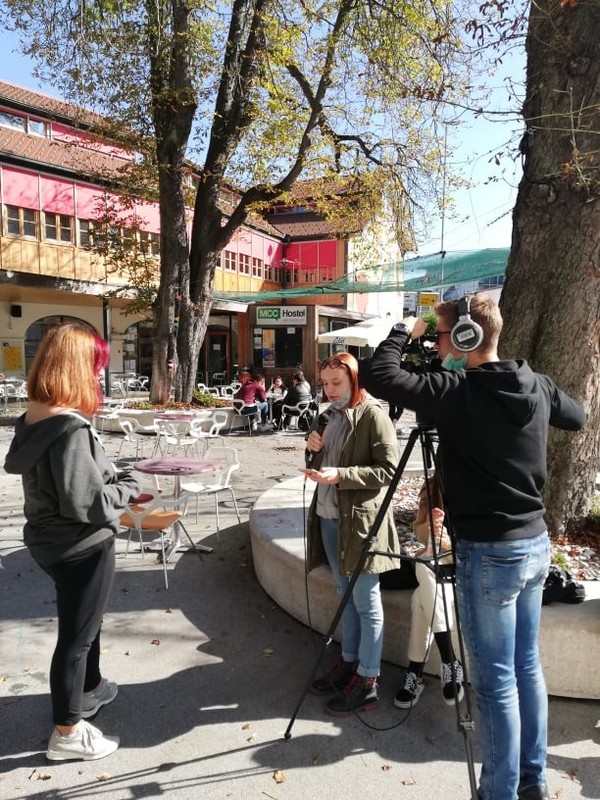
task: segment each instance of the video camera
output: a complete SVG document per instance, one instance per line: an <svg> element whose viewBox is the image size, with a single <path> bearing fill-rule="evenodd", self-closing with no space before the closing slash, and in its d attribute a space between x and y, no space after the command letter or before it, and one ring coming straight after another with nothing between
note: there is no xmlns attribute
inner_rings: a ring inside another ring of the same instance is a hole
<svg viewBox="0 0 600 800"><path fill-rule="evenodd" d="M431 334L426 334L418 339L412 340L408 343L404 351L403 358L403 368L411 372L418 373L432 371L438 371L441 367L441 361L437 351L434 346L437 340L435 335Z"/></svg>

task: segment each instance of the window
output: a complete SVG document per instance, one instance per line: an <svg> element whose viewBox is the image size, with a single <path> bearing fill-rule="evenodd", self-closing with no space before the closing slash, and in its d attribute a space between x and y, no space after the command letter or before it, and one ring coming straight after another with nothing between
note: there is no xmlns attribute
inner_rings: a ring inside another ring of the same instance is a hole
<svg viewBox="0 0 600 800"><path fill-rule="evenodd" d="M130 228L122 228L122 245L124 250L128 252L132 252L134 248L134 239L133 230Z"/></svg>
<svg viewBox="0 0 600 800"><path fill-rule="evenodd" d="M239 270L240 274L244 274L249 275L250 273L251 257L244 254L239 254Z"/></svg>
<svg viewBox="0 0 600 800"><path fill-rule="evenodd" d="M140 245L141 251L145 254L159 257L160 253L160 241L159 234L140 231Z"/></svg>
<svg viewBox="0 0 600 800"><path fill-rule="evenodd" d="M237 254L229 250L225 250L223 259L224 263L224 269L228 271L236 271L237 265Z"/></svg>
<svg viewBox="0 0 600 800"><path fill-rule="evenodd" d="M47 137L48 133L48 124L40 120L35 120L28 117L28 121L27 129L29 134Z"/></svg>
<svg viewBox="0 0 600 800"><path fill-rule="evenodd" d="M78 219L79 235L79 245L82 247L89 248L94 246L94 225L93 221Z"/></svg>
<svg viewBox="0 0 600 800"><path fill-rule="evenodd" d="M45 224L44 228L46 240L57 241L68 244L72 243L72 217L65 215L46 212L44 214Z"/></svg>
<svg viewBox="0 0 600 800"><path fill-rule="evenodd" d="M5 228L7 235L24 236L35 238L37 234L37 212L31 209L26 209L10 205L5 206Z"/></svg>
<svg viewBox="0 0 600 800"><path fill-rule="evenodd" d="M255 277L263 277L264 273L264 264L262 260L257 258L252 258L252 275Z"/></svg>
<svg viewBox="0 0 600 800"><path fill-rule="evenodd" d="M296 367L302 363L302 339L303 327L290 328L281 326L280 328L262 329L260 339L254 344L254 365L259 368L273 367L277 368Z"/></svg>
<svg viewBox="0 0 600 800"><path fill-rule="evenodd" d="M9 113L5 111L0 111L0 125L11 128L23 131L25 130L26 121L24 117L19 116Z"/></svg>

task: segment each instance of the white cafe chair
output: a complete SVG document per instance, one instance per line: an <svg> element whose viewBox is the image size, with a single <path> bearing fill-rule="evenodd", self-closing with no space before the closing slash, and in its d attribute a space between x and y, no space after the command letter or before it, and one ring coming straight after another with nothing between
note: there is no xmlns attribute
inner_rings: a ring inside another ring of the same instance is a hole
<svg viewBox="0 0 600 800"><path fill-rule="evenodd" d="M256 405L257 404L246 404L243 400L233 399L232 402L234 410L232 414L228 433L230 434L236 417L241 417L244 422L244 428L247 424L249 434L252 435L252 428L254 423L259 424L261 417L260 411Z"/></svg>
<svg viewBox="0 0 600 800"><path fill-rule="evenodd" d="M181 487L184 492L189 495L196 495L196 523L198 523L199 513L199 500L201 496L214 496L217 534L217 542L219 538L220 528L219 505L219 494L223 492L229 492L240 525L241 521L234 491L231 482L233 474L241 468L236 451L233 447L211 446L206 451L204 458L219 462L219 467L212 473L206 474L207 481L192 481L182 480Z"/></svg>
<svg viewBox="0 0 600 800"><path fill-rule="evenodd" d="M116 460L120 459L123 447L126 443L135 444L135 459L143 458L143 450L146 437L140 433L140 424L135 418L124 418L117 417L119 426L123 432L123 435L117 455Z"/></svg>
<svg viewBox="0 0 600 800"><path fill-rule="evenodd" d="M222 410L211 410L206 412L200 412L197 418L192 421L190 427L189 435L198 440L198 443L202 443L204 451L209 442L216 440L222 443L221 436L221 432L228 422L228 415L226 411Z"/></svg>
<svg viewBox="0 0 600 800"><path fill-rule="evenodd" d="M154 426L156 433L156 440L152 455L155 456L158 451L162 456L187 454L189 450L194 448L198 457L198 439L190 435L191 425L191 421L185 420L170 420L154 419Z"/></svg>
<svg viewBox="0 0 600 800"><path fill-rule="evenodd" d="M313 401L308 399L307 401L303 401L295 405L288 405L284 403L282 407L281 421L282 427L285 426L285 422L286 416L291 417L288 428L288 430L298 430L300 419L307 414ZM292 427L293 420L297 421L295 427Z"/></svg>

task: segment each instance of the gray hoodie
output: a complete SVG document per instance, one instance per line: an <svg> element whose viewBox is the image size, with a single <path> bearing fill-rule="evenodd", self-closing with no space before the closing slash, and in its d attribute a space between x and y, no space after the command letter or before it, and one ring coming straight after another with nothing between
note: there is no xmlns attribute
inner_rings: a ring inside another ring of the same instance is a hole
<svg viewBox="0 0 600 800"><path fill-rule="evenodd" d="M11 443L4 466L7 473L20 474L23 482L25 515L24 540L35 560L42 566L47 566L88 548L116 534L119 529L119 517L130 501L141 492L137 479L129 473L118 477L90 423L83 417L73 412L56 415L32 424L25 424L25 414L17 420L14 439Z"/></svg>

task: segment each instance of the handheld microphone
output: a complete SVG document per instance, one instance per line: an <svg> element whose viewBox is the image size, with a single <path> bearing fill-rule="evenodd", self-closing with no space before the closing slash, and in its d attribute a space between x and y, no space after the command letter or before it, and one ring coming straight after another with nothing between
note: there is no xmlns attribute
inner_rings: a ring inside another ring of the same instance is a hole
<svg viewBox="0 0 600 800"><path fill-rule="evenodd" d="M329 409L327 409L318 416L315 428L316 432L320 435L322 435L329 421L330 417ZM307 449L305 452L305 464L307 468L310 468L317 453Z"/></svg>

